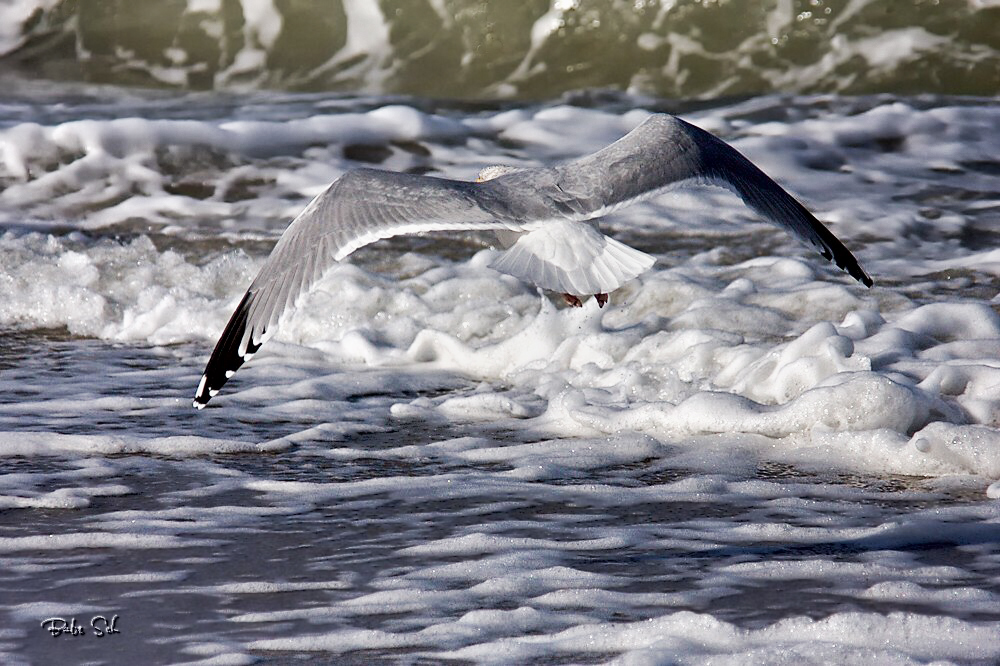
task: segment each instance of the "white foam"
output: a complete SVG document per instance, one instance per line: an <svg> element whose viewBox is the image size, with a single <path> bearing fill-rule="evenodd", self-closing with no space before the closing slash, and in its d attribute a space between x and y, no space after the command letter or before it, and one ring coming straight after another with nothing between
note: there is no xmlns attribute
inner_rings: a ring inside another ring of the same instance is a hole
<svg viewBox="0 0 1000 666"><path fill-rule="evenodd" d="M0 54L6 54L15 51L27 41L28 36L25 32L25 27L35 15L51 11L59 5L60 0L12 0L0 8Z"/></svg>
<svg viewBox="0 0 1000 666"><path fill-rule="evenodd" d="M344 265L323 279L279 332L278 340L320 349L329 363L435 367L487 381L482 392L396 405L391 412L400 417L435 413L444 419L532 419L559 433L614 433L624 428L667 438L715 433L762 435L785 442L782 449L797 460L811 450L828 463L854 468L873 463L915 474L969 473L995 476L995 461L987 452L958 454L932 428L909 444L911 434L944 419L968 442L995 426L1000 409L991 389L999 379L992 358L1000 342L1000 319L987 305L963 299L923 304L888 289L860 290L807 254L719 263L728 242L723 234L712 249L677 267L668 261L614 293L607 309L558 310L520 283L489 270L494 251L471 252L467 261L437 263L406 255L380 272ZM324 164L330 152L299 153L307 143L423 141L460 166L456 175L473 174L483 165L504 161L481 142L470 148L435 143L489 130L524 144L528 155L577 154L598 148L641 121L644 112L616 114L561 106L454 121L395 104L363 113L319 115L283 122L243 119L220 122L130 119L69 121L50 127L24 122L5 129L4 166L15 181L0 197L21 209L51 211L85 202L96 209L79 219L80 228L117 224L135 215L156 217L233 213L216 194L202 200L165 193L166 172L155 169L161 151L207 149L242 160L294 153L293 169L258 168L260 177L275 176L256 203L281 228L298 206L277 201L291 189L305 200L348 163ZM233 252L214 255L206 262L140 235L127 242L89 241L82 237L8 232L1 239L10 264L3 283L0 323L14 328L65 327L75 335L161 344L193 340L211 344L262 258ZM883 220L896 214L900 225L912 224L915 212L865 182L913 184L928 161L957 164L982 159L996 138L989 131L989 109L971 106L917 110L897 102L857 114L758 124L734 142L794 191L820 203L819 211L845 239L872 232L880 239L860 252L871 273L889 281L947 264L940 242L913 240ZM610 223L660 233L678 228L704 234L728 225L736 232L751 217L733 196L707 190L620 212ZM964 270L993 275L996 261L989 253L952 248ZM802 165L850 158L852 174L816 172ZM905 136L897 152L882 155L853 146ZM724 129L731 126L723 113L694 120ZM219 157L217 175L231 179L241 171ZM98 203L127 189L140 194L108 206ZM683 221L661 216L675 202L688 214ZM33 165L54 160L57 168L33 179ZM178 226L164 229L181 240L201 237ZM798 253L798 247L781 239L783 254ZM514 392L498 391L490 382L517 387ZM708 195L714 210L697 203Z"/></svg>
<svg viewBox="0 0 1000 666"><path fill-rule="evenodd" d="M42 535L18 537L0 537L0 553L13 553L21 551L36 551L40 550L59 551L78 548L95 549L110 548L128 550L138 550L187 547L194 545L211 545L212 541L204 541L184 539L174 536L160 535L121 534L97 532L82 532L76 533Z"/></svg>
<svg viewBox="0 0 1000 666"><path fill-rule="evenodd" d="M158 437L140 437L121 435L77 435L42 432L0 431L0 445L7 456L62 455L68 453L109 455L147 453L182 457L210 453L260 452L284 448L285 444L277 443L257 443L213 437L201 437L189 435ZM92 489L93 494L119 494L125 491L122 486L111 486L105 489ZM51 412L58 413L69 407L68 403L58 404L50 402L47 406ZM61 496L60 491L55 491L54 496Z"/></svg>
<svg viewBox="0 0 1000 666"><path fill-rule="evenodd" d="M773 663L801 663L804 658L813 663L894 658L902 653L925 659L983 659L997 655L1000 645L987 627L946 618L912 617L896 614L887 617L869 613L836 613L824 619L794 618L757 630L742 630L706 615L683 611L649 621L623 624L611 623L587 625L552 634L503 640L474 647L439 653L443 657L474 660L491 663L529 660L553 652L620 652L624 659L638 663L656 663L683 653L691 661L713 657L713 662L735 664L762 661ZM957 639L952 648L943 650L933 637L945 633ZM798 647L803 636L808 636L811 642L807 653Z"/></svg>

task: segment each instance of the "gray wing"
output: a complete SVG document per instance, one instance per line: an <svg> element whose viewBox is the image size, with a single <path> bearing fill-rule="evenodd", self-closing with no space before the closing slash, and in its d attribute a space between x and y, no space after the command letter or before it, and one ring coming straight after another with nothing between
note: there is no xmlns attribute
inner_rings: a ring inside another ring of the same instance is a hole
<svg viewBox="0 0 1000 666"><path fill-rule="evenodd" d="M395 235L433 231L472 229L497 229L522 230L523 226L507 213L504 205L472 183L360 168L345 174L319 195L290 223L236 309L219 339L208 362L194 399L194 407L203 407L247 359L251 357L274 331L283 312L331 266L362 246Z"/></svg>
<svg viewBox="0 0 1000 666"><path fill-rule="evenodd" d="M593 154L555 168L508 174L488 183L493 188L506 188L523 193L516 201L525 213L547 209L578 220L595 217L637 200L648 198L666 189L691 180L724 186L736 193L752 209L768 221L783 227L802 241L815 247L822 255L868 287L874 283L849 250L800 203L734 148L711 134L678 118L667 115L654 115L620 140ZM510 200L509 195L500 195L503 200Z"/></svg>

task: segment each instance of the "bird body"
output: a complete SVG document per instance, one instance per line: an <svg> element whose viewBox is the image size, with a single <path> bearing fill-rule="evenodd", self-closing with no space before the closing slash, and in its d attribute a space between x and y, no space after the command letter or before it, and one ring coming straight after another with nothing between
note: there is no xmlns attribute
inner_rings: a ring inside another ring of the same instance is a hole
<svg viewBox="0 0 1000 666"><path fill-rule="evenodd" d="M582 304L580 298L595 295L600 306L607 302L607 294L651 267L654 259L599 232L596 219L618 208L691 180L728 187L763 218L787 229L868 287L873 283L848 249L796 200L731 146L709 133L674 116L657 113L610 146L567 164L536 168L490 167L476 183L363 168L345 173L309 203L284 232L228 322L208 362L193 403L201 409L275 331L281 316L324 272L362 246L400 234L464 230L493 230L507 248L490 266L539 287L561 293L574 305Z"/></svg>

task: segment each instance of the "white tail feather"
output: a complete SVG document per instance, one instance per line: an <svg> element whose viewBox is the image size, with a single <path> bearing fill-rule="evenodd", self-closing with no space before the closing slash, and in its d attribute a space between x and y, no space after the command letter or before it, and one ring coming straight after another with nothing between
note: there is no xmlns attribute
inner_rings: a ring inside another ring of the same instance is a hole
<svg viewBox="0 0 1000 666"><path fill-rule="evenodd" d="M537 229L522 235L515 244L489 264L494 269L548 290L580 296L610 292L649 269L654 263L654 258L602 234L589 224L571 221L552 221L544 224Z"/></svg>

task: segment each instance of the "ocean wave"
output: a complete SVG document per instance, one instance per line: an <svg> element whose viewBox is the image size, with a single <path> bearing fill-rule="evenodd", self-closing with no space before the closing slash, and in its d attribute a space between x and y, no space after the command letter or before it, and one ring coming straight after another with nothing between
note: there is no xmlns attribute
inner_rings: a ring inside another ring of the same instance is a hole
<svg viewBox="0 0 1000 666"><path fill-rule="evenodd" d="M874 0L705 1L699 0L562 0L516 4L460 0L408 3L367 0L305 0L301 2L192 0L185 2L77 3L70 0L18 0L0 7L0 66L33 77L187 89L333 91L406 94L442 98L551 98L569 90L609 88L673 98L709 98L777 92L866 94L874 92L994 95L1000 66L1000 4L987 0L960 0L881 2Z"/></svg>

